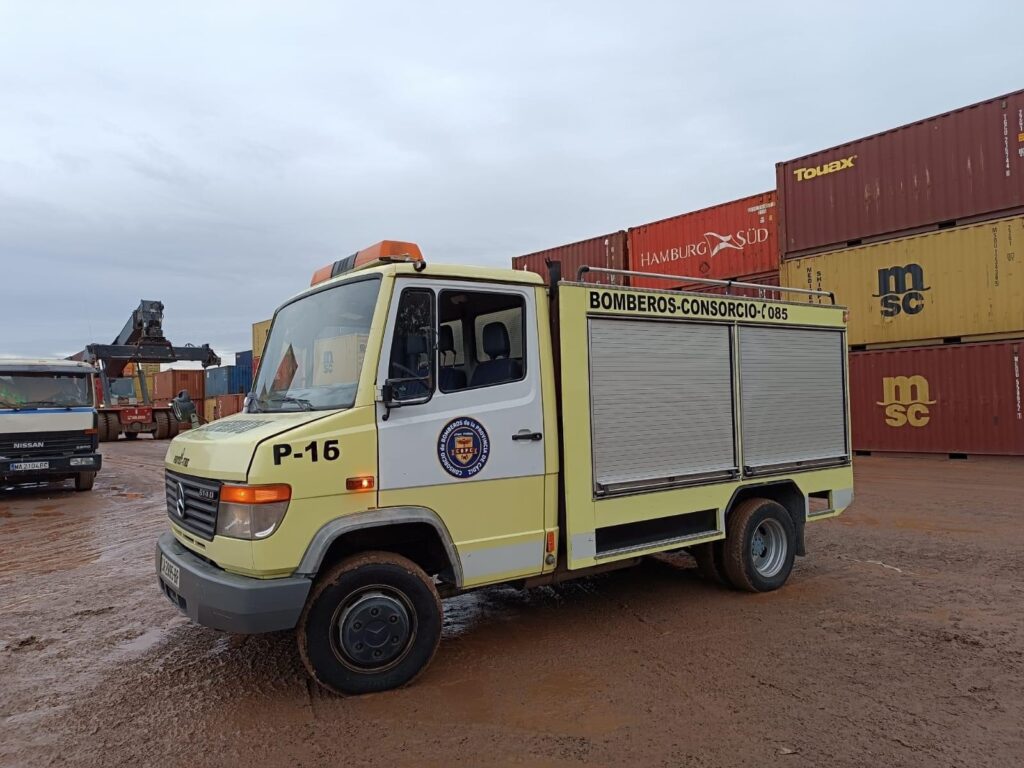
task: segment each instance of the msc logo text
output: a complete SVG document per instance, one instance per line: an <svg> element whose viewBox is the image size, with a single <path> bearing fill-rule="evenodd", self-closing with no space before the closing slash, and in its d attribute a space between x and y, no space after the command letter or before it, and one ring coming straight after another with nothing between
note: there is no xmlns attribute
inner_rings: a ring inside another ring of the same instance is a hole
<svg viewBox="0 0 1024 768"><path fill-rule="evenodd" d="M920 375L883 377L883 400L876 404L884 407L886 424L896 428L908 426L919 428L929 424L930 416L929 406L934 405L936 401L930 399L929 384L926 378Z"/></svg>
<svg viewBox="0 0 1024 768"><path fill-rule="evenodd" d="M924 307L924 292L930 290L925 284L923 268L919 265L913 263L903 266L888 267L878 270L878 292L873 296L880 299L882 317L894 317L902 313L912 315L919 313Z"/></svg>
<svg viewBox="0 0 1024 768"><path fill-rule="evenodd" d="M798 182L808 180L839 171L853 168L858 155L853 155L848 157L833 161L826 164L810 167L797 168L793 172Z"/></svg>

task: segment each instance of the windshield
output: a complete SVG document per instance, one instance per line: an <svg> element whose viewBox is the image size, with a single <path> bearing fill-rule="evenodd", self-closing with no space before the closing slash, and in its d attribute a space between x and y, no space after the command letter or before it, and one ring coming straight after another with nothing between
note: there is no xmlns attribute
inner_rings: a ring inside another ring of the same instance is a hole
<svg viewBox="0 0 1024 768"><path fill-rule="evenodd" d="M86 374L77 374L69 375L50 373L1 373L0 378L0 408L77 407L93 407L93 401L90 377Z"/></svg>
<svg viewBox="0 0 1024 768"><path fill-rule="evenodd" d="M252 408L259 411L319 410L351 407L354 402L368 337L381 281L376 277L343 284L309 295L282 308L276 315L263 353L254 387L255 399Z"/></svg>

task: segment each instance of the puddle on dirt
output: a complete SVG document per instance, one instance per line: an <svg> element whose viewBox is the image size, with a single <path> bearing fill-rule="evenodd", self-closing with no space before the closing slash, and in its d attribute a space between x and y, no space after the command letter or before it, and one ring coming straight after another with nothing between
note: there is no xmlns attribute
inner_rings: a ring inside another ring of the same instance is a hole
<svg viewBox="0 0 1024 768"><path fill-rule="evenodd" d="M167 629L162 627L155 627L148 629L138 636L130 640L124 641L116 648L115 653L132 656L141 655L156 647L162 641L167 637L169 633Z"/></svg>

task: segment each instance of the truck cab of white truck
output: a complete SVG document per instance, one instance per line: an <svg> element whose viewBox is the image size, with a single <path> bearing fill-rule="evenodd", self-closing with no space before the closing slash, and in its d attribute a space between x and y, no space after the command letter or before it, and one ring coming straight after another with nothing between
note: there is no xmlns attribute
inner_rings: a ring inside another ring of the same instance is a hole
<svg viewBox="0 0 1024 768"><path fill-rule="evenodd" d="M77 491L90 491L103 460L98 452L94 378L95 369L86 363L57 359L0 359L0 486L74 479Z"/></svg>
<svg viewBox="0 0 1024 768"><path fill-rule="evenodd" d="M804 545L805 525L838 515L851 502L853 483L847 412L845 310L837 306L600 285L554 276L549 290L538 275L505 269L426 264L415 244L386 241L318 271L310 288L277 310L246 412L181 434L165 457L169 529L157 543L156 564L161 590L178 608L199 624L236 633L296 629L300 655L314 679L333 692L358 693L387 689L410 682L431 660L441 635L442 598L499 582L532 587L631 565L644 556L686 548L709 578L741 590L768 591L783 585Z"/></svg>

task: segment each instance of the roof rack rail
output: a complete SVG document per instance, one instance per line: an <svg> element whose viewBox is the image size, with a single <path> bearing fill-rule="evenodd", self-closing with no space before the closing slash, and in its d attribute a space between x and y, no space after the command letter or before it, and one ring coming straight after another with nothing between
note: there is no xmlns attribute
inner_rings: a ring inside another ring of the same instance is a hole
<svg viewBox="0 0 1024 768"><path fill-rule="evenodd" d="M592 267L584 265L577 270L577 282L583 282L584 274L591 273L609 274L640 277L678 282L682 281L702 284L712 286L725 286L728 295L733 287L743 288L764 289L814 296L828 297L832 305L836 304L834 292L828 291L744 282L732 280L724 280L678 275L672 275L606 268Z"/></svg>

